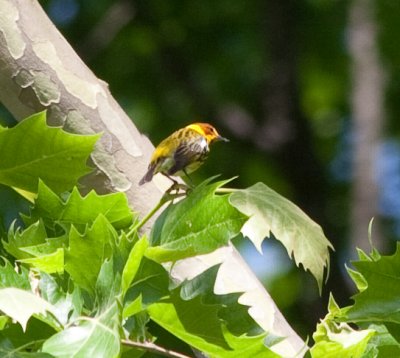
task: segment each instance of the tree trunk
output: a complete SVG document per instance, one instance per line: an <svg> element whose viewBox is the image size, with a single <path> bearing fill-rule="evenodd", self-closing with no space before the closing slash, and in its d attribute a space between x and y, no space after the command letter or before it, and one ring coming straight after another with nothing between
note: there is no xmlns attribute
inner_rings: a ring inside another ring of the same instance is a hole
<svg viewBox="0 0 400 358"><path fill-rule="evenodd" d="M0 0L0 100L19 121L32 113L47 109L50 124L63 125L68 131L84 134L98 132L104 133L92 156L92 160L96 170L84 183L88 189L94 188L97 192L121 191L125 192L132 207L142 216L154 206L167 186L164 180L156 178L155 183L139 187L137 183L145 171L153 147L147 139L141 135L127 116L112 97L105 83L96 78L80 59L47 17L37 1L9 0ZM184 279L195 271L200 272L217 263L222 263L217 279L215 291L220 294L234 292L244 292L240 299L242 303L250 306L249 313L261 327L271 334L287 338L271 348L285 356L293 356L304 349L305 344L286 321L264 288L249 269L232 245L220 249L213 253L182 261L173 271L174 276Z"/></svg>
<svg viewBox="0 0 400 358"><path fill-rule="evenodd" d="M378 188L376 180L376 167L377 153L381 140L384 115L384 74L379 59L377 44L377 29L374 17L373 1L368 0L354 0L350 8L349 29L349 42L352 61L352 79L353 83L351 103L354 137L353 166L353 186L351 206L351 247L357 247L370 252L368 237L368 226L371 219L378 214ZM383 238L375 221L372 239L375 246L381 251L384 247Z"/></svg>

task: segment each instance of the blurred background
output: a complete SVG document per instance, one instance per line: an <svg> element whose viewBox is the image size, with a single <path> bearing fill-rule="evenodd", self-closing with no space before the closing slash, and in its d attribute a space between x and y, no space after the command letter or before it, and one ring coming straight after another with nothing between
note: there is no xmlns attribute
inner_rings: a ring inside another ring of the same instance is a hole
<svg viewBox="0 0 400 358"><path fill-rule="evenodd" d="M49 0L40 2L58 28L94 73L109 84L112 93L142 132L146 133L155 144L175 130L194 121L211 122L231 142L216 144L206 164L192 176L195 183L218 173L223 178L238 177L232 184L243 189L261 181L294 202L321 226L334 247L330 276L321 299L314 278L295 267L280 244L267 239L261 256L251 245L241 241L236 243L247 261L264 284L290 323L304 339L312 334L317 321L325 315L329 291L342 306L348 304L354 288L348 280L344 265L357 257L356 246L369 252L368 225L373 216L372 243L383 253L392 253L400 236L400 120L400 51L398 47L400 32L400 2L391 0L370 1L366 0L206 0L198 1L176 0Z"/></svg>

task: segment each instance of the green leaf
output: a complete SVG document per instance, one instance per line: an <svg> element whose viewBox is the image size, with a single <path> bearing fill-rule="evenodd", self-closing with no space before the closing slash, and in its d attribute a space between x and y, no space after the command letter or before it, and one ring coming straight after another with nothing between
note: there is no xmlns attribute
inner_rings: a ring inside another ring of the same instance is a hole
<svg viewBox="0 0 400 358"><path fill-rule="evenodd" d="M60 278L56 279L55 277L46 274L42 272L39 282L39 286L42 297L53 306L55 310L54 313L60 323L64 325L74 320L81 315L83 307L83 298L79 287L74 287L72 292L64 292L62 285L64 281Z"/></svg>
<svg viewBox="0 0 400 358"><path fill-rule="evenodd" d="M194 278L192 280L184 281L180 287L180 297L186 301L199 297L201 298L201 302L206 305L219 305L218 316L225 324L228 331L238 336L245 334L260 334L263 332L260 327L248 313L249 307L238 303L238 300L242 293L218 295L214 294L214 286L219 267L219 264L210 268Z"/></svg>
<svg viewBox="0 0 400 358"><path fill-rule="evenodd" d="M218 311L220 307L216 305L204 305L199 297L189 301L185 301L181 299L175 294L170 298L151 305L147 308L150 318L162 327L187 343L202 351L206 347L211 347L218 346L228 351L230 348L224 337L220 321L218 317ZM199 316L201 312L201 320Z"/></svg>
<svg viewBox="0 0 400 358"><path fill-rule="evenodd" d="M110 258L112 254L112 248L115 244L117 236L113 227L101 213L94 222L92 226L82 235L72 226L69 237L70 248L65 251L65 270L69 273L75 284L86 290L90 293L94 293L96 282L102 265L105 259Z"/></svg>
<svg viewBox="0 0 400 358"><path fill-rule="evenodd" d="M317 329L313 336L315 344L310 350L311 356L317 358L324 357L329 358L344 357L361 358L366 350L368 343L375 333L375 331L371 329L361 330L359 331L352 328L346 323L335 323L329 316L317 325Z"/></svg>
<svg viewBox="0 0 400 358"><path fill-rule="evenodd" d="M53 223L73 225L81 231L89 224L90 225L95 221L99 214L103 214L116 230L129 226L132 222L133 215L127 201L125 193L112 193L103 195L99 195L93 191L89 192L86 196L82 197L75 186L66 201L61 200L46 184L41 181L39 181L38 196L35 202L35 206L31 213L31 220L41 219Z"/></svg>
<svg viewBox="0 0 400 358"><path fill-rule="evenodd" d="M136 314L125 321L124 330L129 333L129 338L132 340L142 342L155 340L152 336L148 331L148 325L150 321L150 317L146 311L141 311Z"/></svg>
<svg viewBox="0 0 400 358"><path fill-rule="evenodd" d="M148 246L148 242L146 237L142 237L134 246L130 252L129 256L126 263L122 273L122 292L124 296L133 281L137 273L145 251Z"/></svg>
<svg viewBox="0 0 400 358"><path fill-rule="evenodd" d="M22 327L24 331L28 321L31 316L35 314L41 314L45 315L46 311L55 314L55 309L51 304L30 292L15 288L8 288L0 289L0 310L10 317L18 322Z"/></svg>
<svg viewBox="0 0 400 358"><path fill-rule="evenodd" d="M30 291L31 289L29 278L29 272L23 267L19 267L20 272L18 273L14 267L7 261L3 259L5 262L4 266L0 265L0 288L12 287L17 288L24 290Z"/></svg>
<svg viewBox="0 0 400 358"><path fill-rule="evenodd" d="M389 322L400 323L400 313L399 309L400 295L400 244L397 244L397 248L395 254L390 256L382 256L376 260L372 260L369 256L360 261L351 262L358 272L356 283L360 286L360 280L359 275L362 275L363 280L362 291L354 296L355 304L348 310L348 319L355 322L362 321ZM350 276L355 279L354 272Z"/></svg>
<svg viewBox="0 0 400 358"><path fill-rule="evenodd" d="M30 265L34 268L41 271L51 274L52 273L64 273L64 249L59 247L55 252L37 257L20 260L20 262L25 263Z"/></svg>
<svg viewBox="0 0 400 358"><path fill-rule="evenodd" d="M32 255L20 249L26 247L33 246L44 243L47 236L46 230L43 222L40 220L33 224L23 231L19 229L15 230L12 226L8 234L8 242L3 241L3 245L7 252L17 259L23 259L32 257Z"/></svg>
<svg viewBox="0 0 400 358"><path fill-rule="evenodd" d="M38 257L50 254L55 252L59 249L66 247L68 243L68 238L65 234L63 236L51 238L46 238L44 243L31 246L21 247L20 250L29 254L33 256L34 257Z"/></svg>
<svg viewBox="0 0 400 358"><path fill-rule="evenodd" d="M238 235L242 226L248 218L230 205L227 195L215 195L215 191L227 181L210 184L206 181L199 185L183 200L175 204L170 205L160 216L157 220L151 234L151 243L153 247L149 247L146 252L146 256L158 262L174 261L188 257L211 252L220 247L227 244L232 238Z"/></svg>
<svg viewBox="0 0 400 358"><path fill-rule="evenodd" d="M367 348L366 352L362 357L400 357L400 345L398 341L390 334L386 326L384 325L370 324L367 329L373 329L376 333L369 342Z"/></svg>
<svg viewBox="0 0 400 358"><path fill-rule="evenodd" d="M49 326L38 319L33 316L28 322L27 326L24 332L19 324L8 324L6 328L0 332L0 357L25 358L51 358L52 356L46 353L38 353L37 351L41 348L43 341L55 333L54 329Z"/></svg>
<svg viewBox="0 0 400 358"><path fill-rule="evenodd" d="M221 352L221 356L228 357L236 357L240 356L245 357L273 358L281 358L281 355L276 354L264 345L266 337L266 333L255 336L246 336L244 335L239 337L230 333L227 329L223 329L225 338L229 344L233 351Z"/></svg>
<svg viewBox="0 0 400 358"><path fill-rule="evenodd" d="M167 271L159 264L143 256L138 270L135 276L134 281L128 290L125 296L124 309L124 317L129 317L128 313L137 312L137 305L140 303L144 308L149 305L169 295L169 277ZM137 301L140 296L140 302Z"/></svg>
<svg viewBox="0 0 400 358"><path fill-rule="evenodd" d="M250 217L242 229L242 233L249 238L260 252L262 241L271 234L284 245L290 257L293 255L296 265L302 264L305 270L309 270L316 279L320 290L321 291L325 267L329 267L329 248L333 248L331 244L326 238L320 226L313 221L302 211L297 206L274 191L262 183L258 183L247 189L235 191L230 197L231 204L239 210Z"/></svg>
<svg viewBox="0 0 400 358"><path fill-rule="evenodd" d="M217 305L204 305L199 297L188 301L181 300L178 295L174 295L169 299L164 300L158 303L153 304L148 307L150 318L162 327L188 344L213 357L236 357L240 356L247 357L280 357L267 348L263 343L266 334L251 337L243 336L238 337L231 334L218 317L218 309Z"/></svg>
<svg viewBox="0 0 400 358"><path fill-rule="evenodd" d="M90 191L86 196L82 197L76 187L72 191L72 192L67 201L63 206L62 214L56 219L61 222L72 223L76 226L81 225L85 225L94 221L99 214L103 214L107 219L117 230L128 226L132 221L132 212L129 207L125 193L113 193L105 195L98 195L95 191Z"/></svg>
<svg viewBox="0 0 400 358"><path fill-rule="evenodd" d="M143 310L142 298L140 294L137 298L132 301L131 301L125 305L123 312L123 317L126 318L135 315Z"/></svg>
<svg viewBox="0 0 400 358"><path fill-rule="evenodd" d="M107 357L111 358L118 357L120 350L119 321L119 310L116 302L106 310L95 317L83 317L72 326L54 335L44 342L42 351L53 355L59 358L86 357Z"/></svg>
<svg viewBox="0 0 400 358"><path fill-rule="evenodd" d="M9 187L0 184L0 226L5 232L9 229L11 225L16 219L19 224L21 222L20 217L20 213L28 213L31 203L16 192L16 191Z"/></svg>
<svg viewBox="0 0 400 358"><path fill-rule="evenodd" d="M36 193L39 178L46 182L48 186L58 193L72 188L79 178L89 172L86 162L100 135L85 136L68 133L59 128L46 126L46 112L42 112L31 116L10 129L0 131L0 151L2 155L0 163L0 183L30 191Z"/></svg>
<svg viewBox="0 0 400 358"><path fill-rule="evenodd" d="M103 263L100 270L96 283L95 290L96 296L95 294L98 309L102 311L116 301L121 291L121 273L114 270L114 264L112 256L110 259L106 259Z"/></svg>

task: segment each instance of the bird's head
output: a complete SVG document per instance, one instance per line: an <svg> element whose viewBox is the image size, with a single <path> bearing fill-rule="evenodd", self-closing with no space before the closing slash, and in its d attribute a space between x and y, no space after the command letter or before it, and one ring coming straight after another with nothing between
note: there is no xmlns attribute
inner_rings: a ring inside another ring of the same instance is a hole
<svg viewBox="0 0 400 358"><path fill-rule="evenodd" d="M195 123L187 126L187 128L190 128L194 130L199 133L206 138L207 142L210 143L217 141L223 141L228 142L229 140L228 139L221 136L213 126L207 123Z"/></svg>

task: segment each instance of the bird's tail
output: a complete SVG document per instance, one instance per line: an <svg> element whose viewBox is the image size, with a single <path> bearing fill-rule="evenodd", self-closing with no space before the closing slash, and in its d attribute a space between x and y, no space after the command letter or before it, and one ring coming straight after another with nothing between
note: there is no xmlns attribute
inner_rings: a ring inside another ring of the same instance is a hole
<svg viewBox="0 0 400 358"><path fill-rule="evenodd" d="M139 181L139 185L142 185L152 180L154 173L155 167L156 166L152 165L150 166L149 166L148 170L141 180Z"/></svg>

